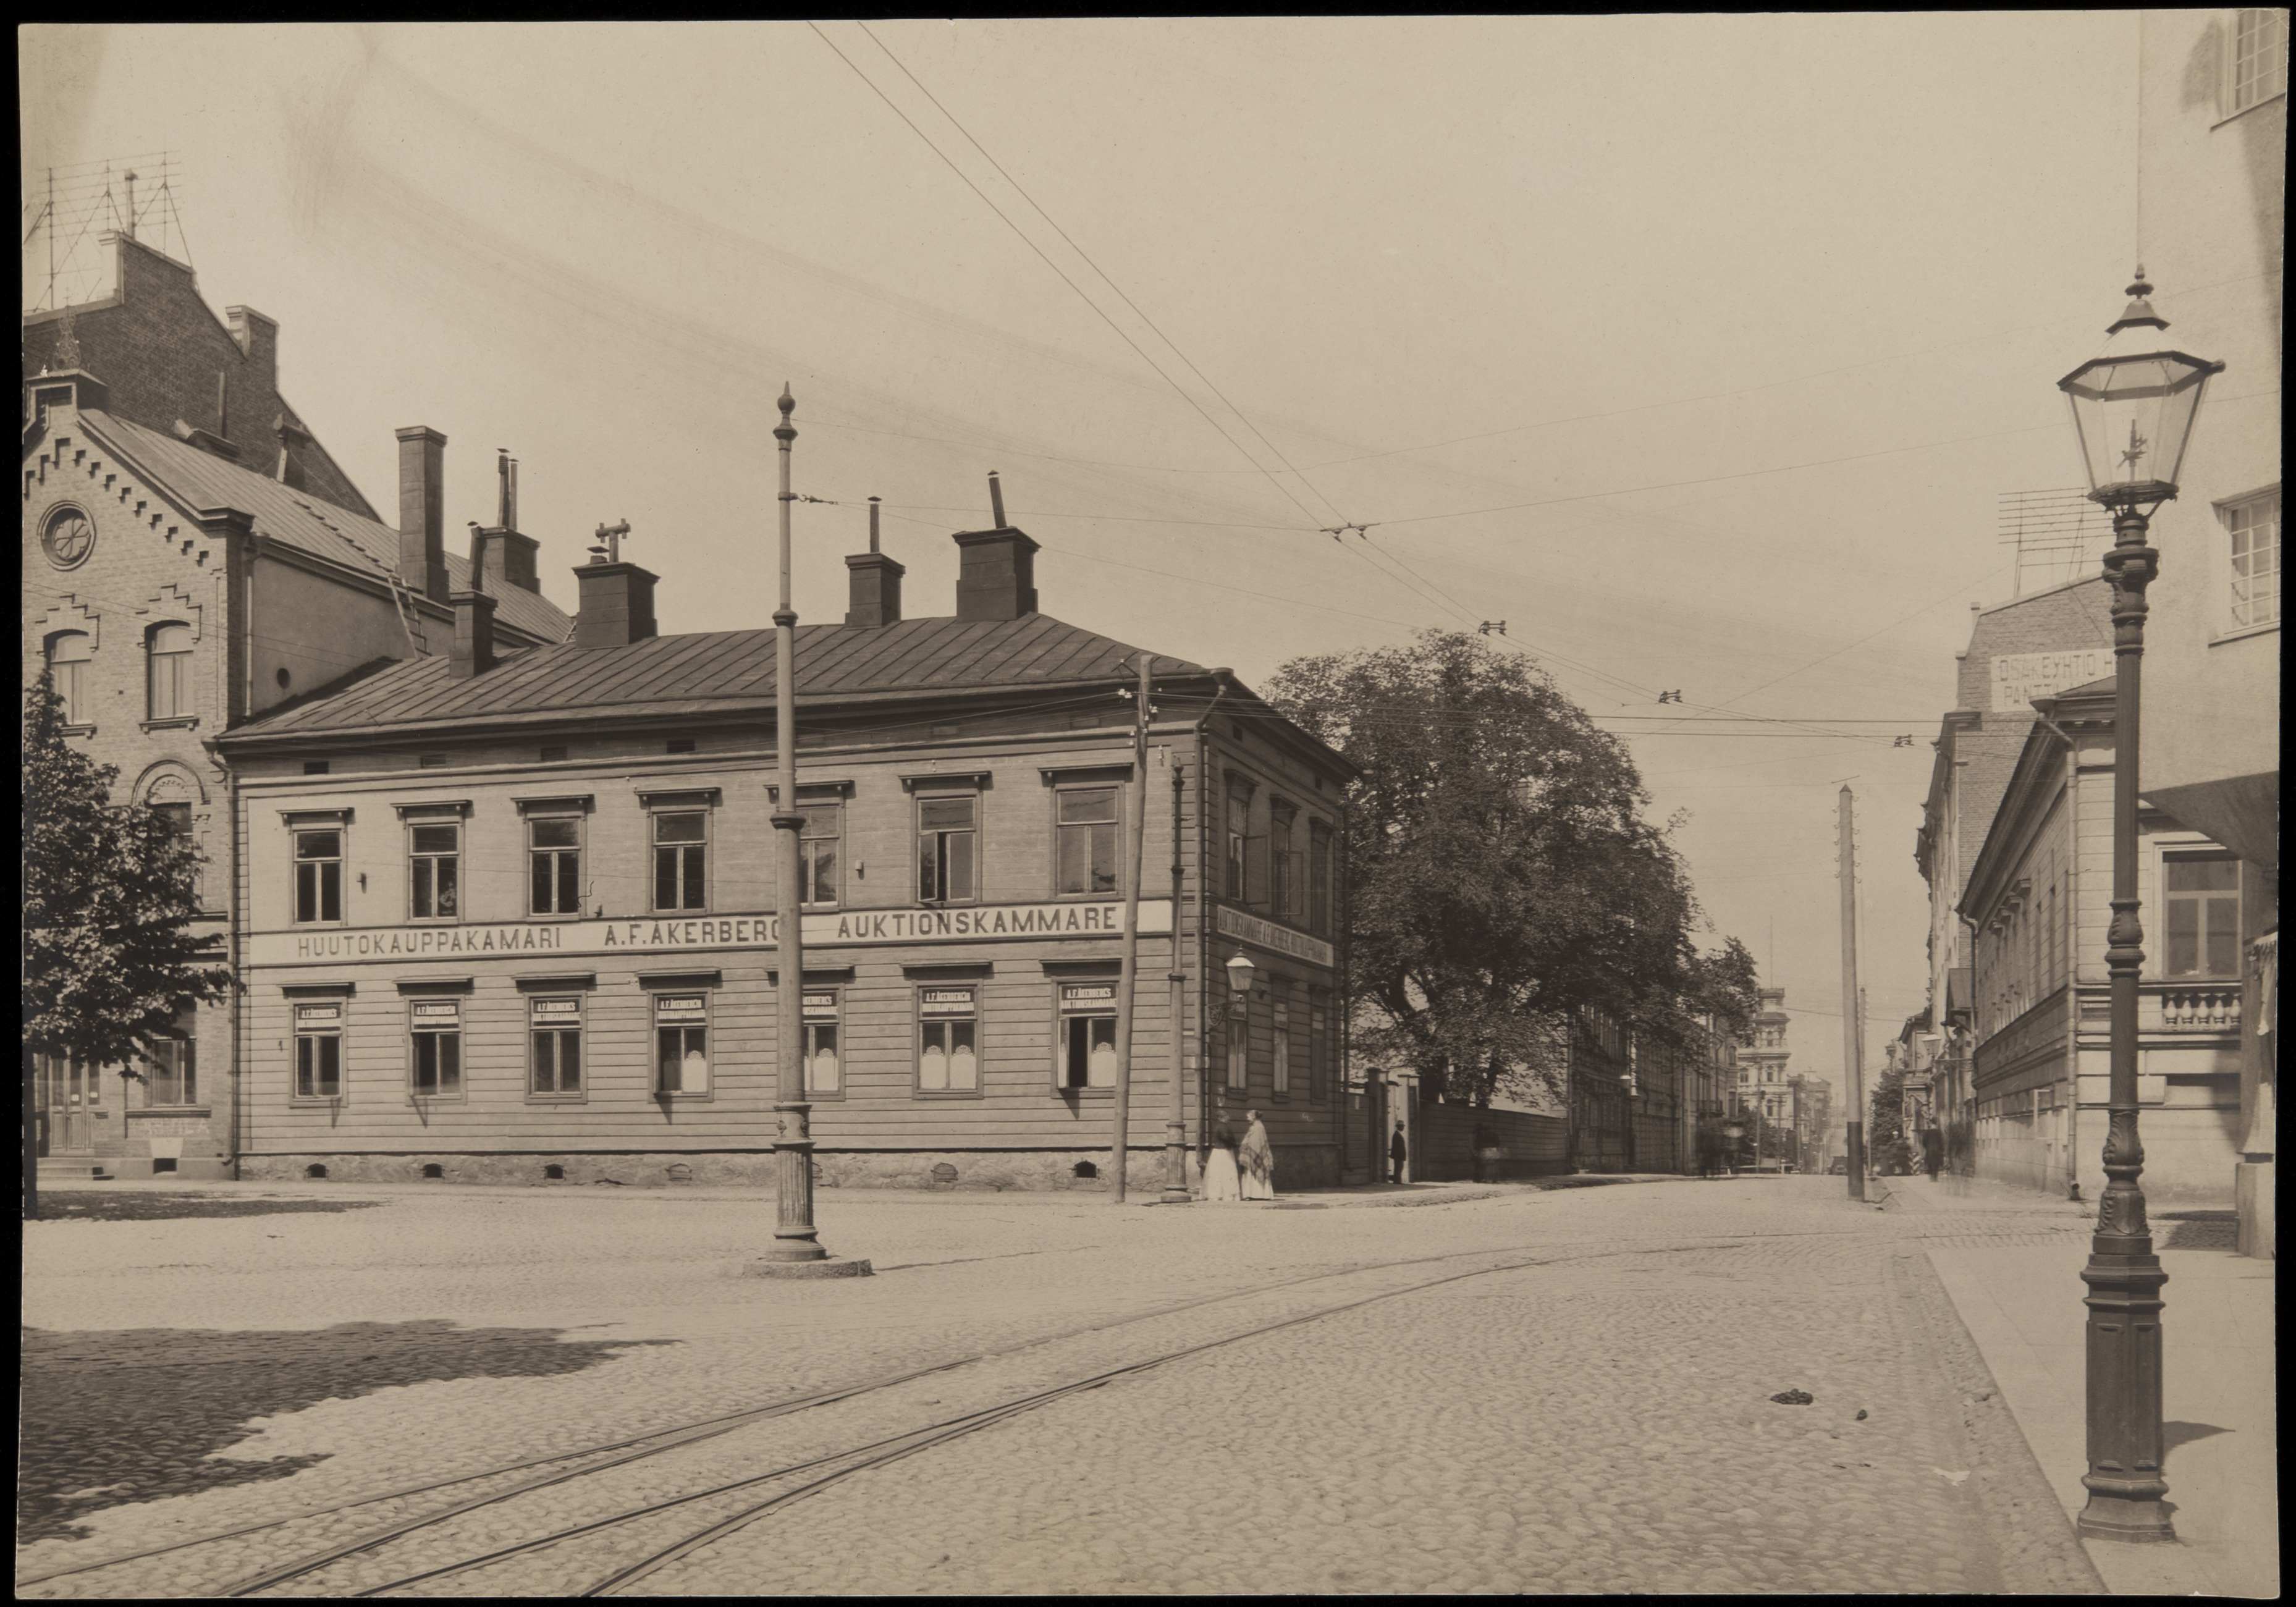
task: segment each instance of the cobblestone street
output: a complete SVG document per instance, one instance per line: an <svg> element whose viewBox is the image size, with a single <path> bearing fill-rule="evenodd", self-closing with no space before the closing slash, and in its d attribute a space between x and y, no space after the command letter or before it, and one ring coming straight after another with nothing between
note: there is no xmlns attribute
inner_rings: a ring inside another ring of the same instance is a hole
<svg viewBox="0 0 2296 1607"><path fill-rule="evenodd" d="M1845 1202L1838 1179L1767 1178L1566 1191L1475 1191L1320 1200L1329 1209L1113 1208L1098 1195L826 1194L824 1238L879 1265L870 1281L789 1284L740 1277L773 1212L756 1192L357 1189L380 1209L188 1221L48 1222L32 1229L26 1319L53 1357L89 1356L129 1335L146 1357L176 1330L191 1357L223 1340L256 1341L298 1381L224 1457L312 1460L261 1482L81 1492L72 1506L86 1538L40 1538L19 1555L28 1595L205 1595L291 1564L309 1564L275 1594L570 1595L639 1565L623 1594L1396 1590L2095 1590L2099 1585L1928 1267L1927 1247L2077 1242L2080 1218L2051 1204L1902 1216ZM83 1377L113 1400L114 1434L187 1415L184 1372L123 1360ZM440 1364L439 1323L579 1341L562 1372L524 1357ZM459 1506L470 1509L328 1560L326 1554ZM191 1540L205 1542L91 1571L59 1571ZM1097 1387L1030 1399L1124 1368Z"/></svg>

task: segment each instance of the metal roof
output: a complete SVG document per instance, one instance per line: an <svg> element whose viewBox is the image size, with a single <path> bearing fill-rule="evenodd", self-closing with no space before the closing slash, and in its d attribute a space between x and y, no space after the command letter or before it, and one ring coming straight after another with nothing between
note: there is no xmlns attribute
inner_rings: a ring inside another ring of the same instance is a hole
<svg viewBox="0 0 2296 1607"><path fill-rule="evenodd" d="M664 717L770 711L775 690L775 633L767 629L660 636L622 646L585 649L564 644L518 652L482 674L455 680L445 656L401 661L331 695L250 722L234 735L250 738L444 724L540 723L585 717ZM1139 649L1039 614L1007 621L964 621L952 618L914 618L886 627L800 626L794 644L801 703L893 701L919 695L1128 682ZM1201 666L1160 656L1155 668L1162 675L1205 676Z"/></svg>
<svg viewBox="0 0 2296 1607"><path fill-rule="evenodd" d="M399 535L395 529L309 495L185 442L114 414L84 409L80 415L104 444L181 496L195 510L228 506L253 515L256 531L265 537L350 568L386 577L397 574ZM497 622L533 638L556 644L570 635L571 618L539 594L512 585L497 592ZM447 553L450 588L462 591L470 586L468 555Z"/></svg>

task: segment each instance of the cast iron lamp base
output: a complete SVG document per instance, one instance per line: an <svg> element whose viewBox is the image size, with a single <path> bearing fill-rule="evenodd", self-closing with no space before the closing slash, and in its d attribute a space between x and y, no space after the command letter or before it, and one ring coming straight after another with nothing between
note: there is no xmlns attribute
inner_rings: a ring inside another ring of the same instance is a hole
<svg viewBox="0 0 2296 1607"><path fill-rule="evenodd" d="M830 1257L823 1259L799 1260L758 1259L745 1263L742 1275L783 1279L812 1279L863 1277L873 1275L872 1263L866 1259L849 1259Z"/></svg>

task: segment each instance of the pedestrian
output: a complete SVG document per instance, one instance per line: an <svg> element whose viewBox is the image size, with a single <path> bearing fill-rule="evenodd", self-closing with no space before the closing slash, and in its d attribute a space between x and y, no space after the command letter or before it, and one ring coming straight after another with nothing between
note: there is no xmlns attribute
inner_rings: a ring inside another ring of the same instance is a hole
<svg viewBox="0 0 2296 1607"><path fill-rule="evenodd" d="M1399 1185L1404 1181L1404 1171L1407 1155L1407 1147L1405 1133L1405 1122L1398 1118L1389 1147L1392 1183Z"/></svg>
<svg viewBox="0 0 2296 1607"><path fill-rule="evenodd" d="M1234 1132L1223 1117L1216 1129L1205 1162L1203 1177L1204 1198L1207 1202L1234 1202L1242 1199Z"/></svg>
<svg viewBox="0 0 2296 1607"><path fill-rule="evenodd" d="M1257 1111L1246 1111L1247 1131L1237 1152L1242 1198L1248 1201L1273 1201L1275 1197L1273 1183L1274 1160L1272 1145Z"/></svg>
<svg viewBox="0 0 2296 1607"><path fill-rule="evenodd" d="M1491 1161L1498 1146L1496 1135L1488 1121L1478 1121L1473 1131L1473 1181L1480 1184L1492 1180L1488 1174Z"/></svg>
<svg viewBox="0 0 2296 1607"><path fill-rule="evenodd" d="M1933 1125L1923 1130L1921 1136L1923 1168L1931 1183L1936 1183L1942 1162L1943 1155L1942 1136Z"/></svg>

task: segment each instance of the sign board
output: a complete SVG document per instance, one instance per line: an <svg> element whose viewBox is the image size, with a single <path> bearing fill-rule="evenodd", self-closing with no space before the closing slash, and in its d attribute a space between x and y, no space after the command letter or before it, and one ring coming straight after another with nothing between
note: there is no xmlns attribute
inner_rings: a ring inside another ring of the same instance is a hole
<svg viewBox="0 0 2296 1607"><path fill-rule="evenodd" d="M1326 968L1335 964L1335 950L1328 942L1258 918L1224 906L1217 910L1216 929L1222 934L1260 947L1301 958Z"/></svg>
<svg viewBox="0 0 2296 1607"><path fill-rule="evenodd" d="M828 992L807 992L802 997L802 1018L808 1021L835 1021L837 1013L835 995Z"/></svg>
<svg viewBox="0 0 2296 1607"><path fill-rule="evenodd" d="M928 988L922 992L921 1014L929 1017L969 1016L973 1013L974 991L969 988Z"/></svg>
<svg viewBox="0 0 2296 1607"><path fill-rule="evenodd" d="M1062 987L1062 1009L1066 1012L1096 1013L1114 1011L1116 988L1113 984L1068 984Z"/></svg>
<svg viewBox="0 0 2296 1607"><path fill-rule="evenodd" d="M298 1027L332 1027L340 1024L342 1018L342 1006L337 1003L318 1004L302 1004L296 1007L295 1017Z"/></svg>
<svg viewBox="0 0 2296 1607"><path fill-rule="evenodd" d="M2114 673L2113 652L2108 647L2076 651L2002 655L1990 660L1993 713L2030 714L2031 701L2103 678Z"/></svg>
<svg viewBox="0 0 2296 1607"><path fill-rule="evenodd" d="M706 1001L701 996L672 996L656 997L656 1015L659 1020L666 1021L699 1021L706 1016Z"/></svg>
<svg viewBox="0 0 2296 1607"><path fill-rule="evenodd" d="M570 1024L578 1022L581 1008L579 999L537 999L533 1001L531 1007L532 1019L538 1022L565 1021Z"/></svg>
<svg viewBox="0 0 2296 1607"><path fill-rule="evenodd" d="M416 1027L451 1028L459 1024L460 1006L456 1001L418 1001L413 1006L413 1018Z"/></svg>
<svg viewBox="0 0 2296 1607"><path fill-rule="evenodd" d="M777 946L779 918L771 914L599 921L531 922L258 932L248 939L248 964L259 967L478 956L537 955L594 956L706 950L770 950ZM801 933L807 948L910 943L981 942L1054 938L1111 938L1122 934L1124 906L1119 900L807 914ZM1171 903L1167 899L1142 901L1139 931L1158 935L1171 931Z"/></svg>

